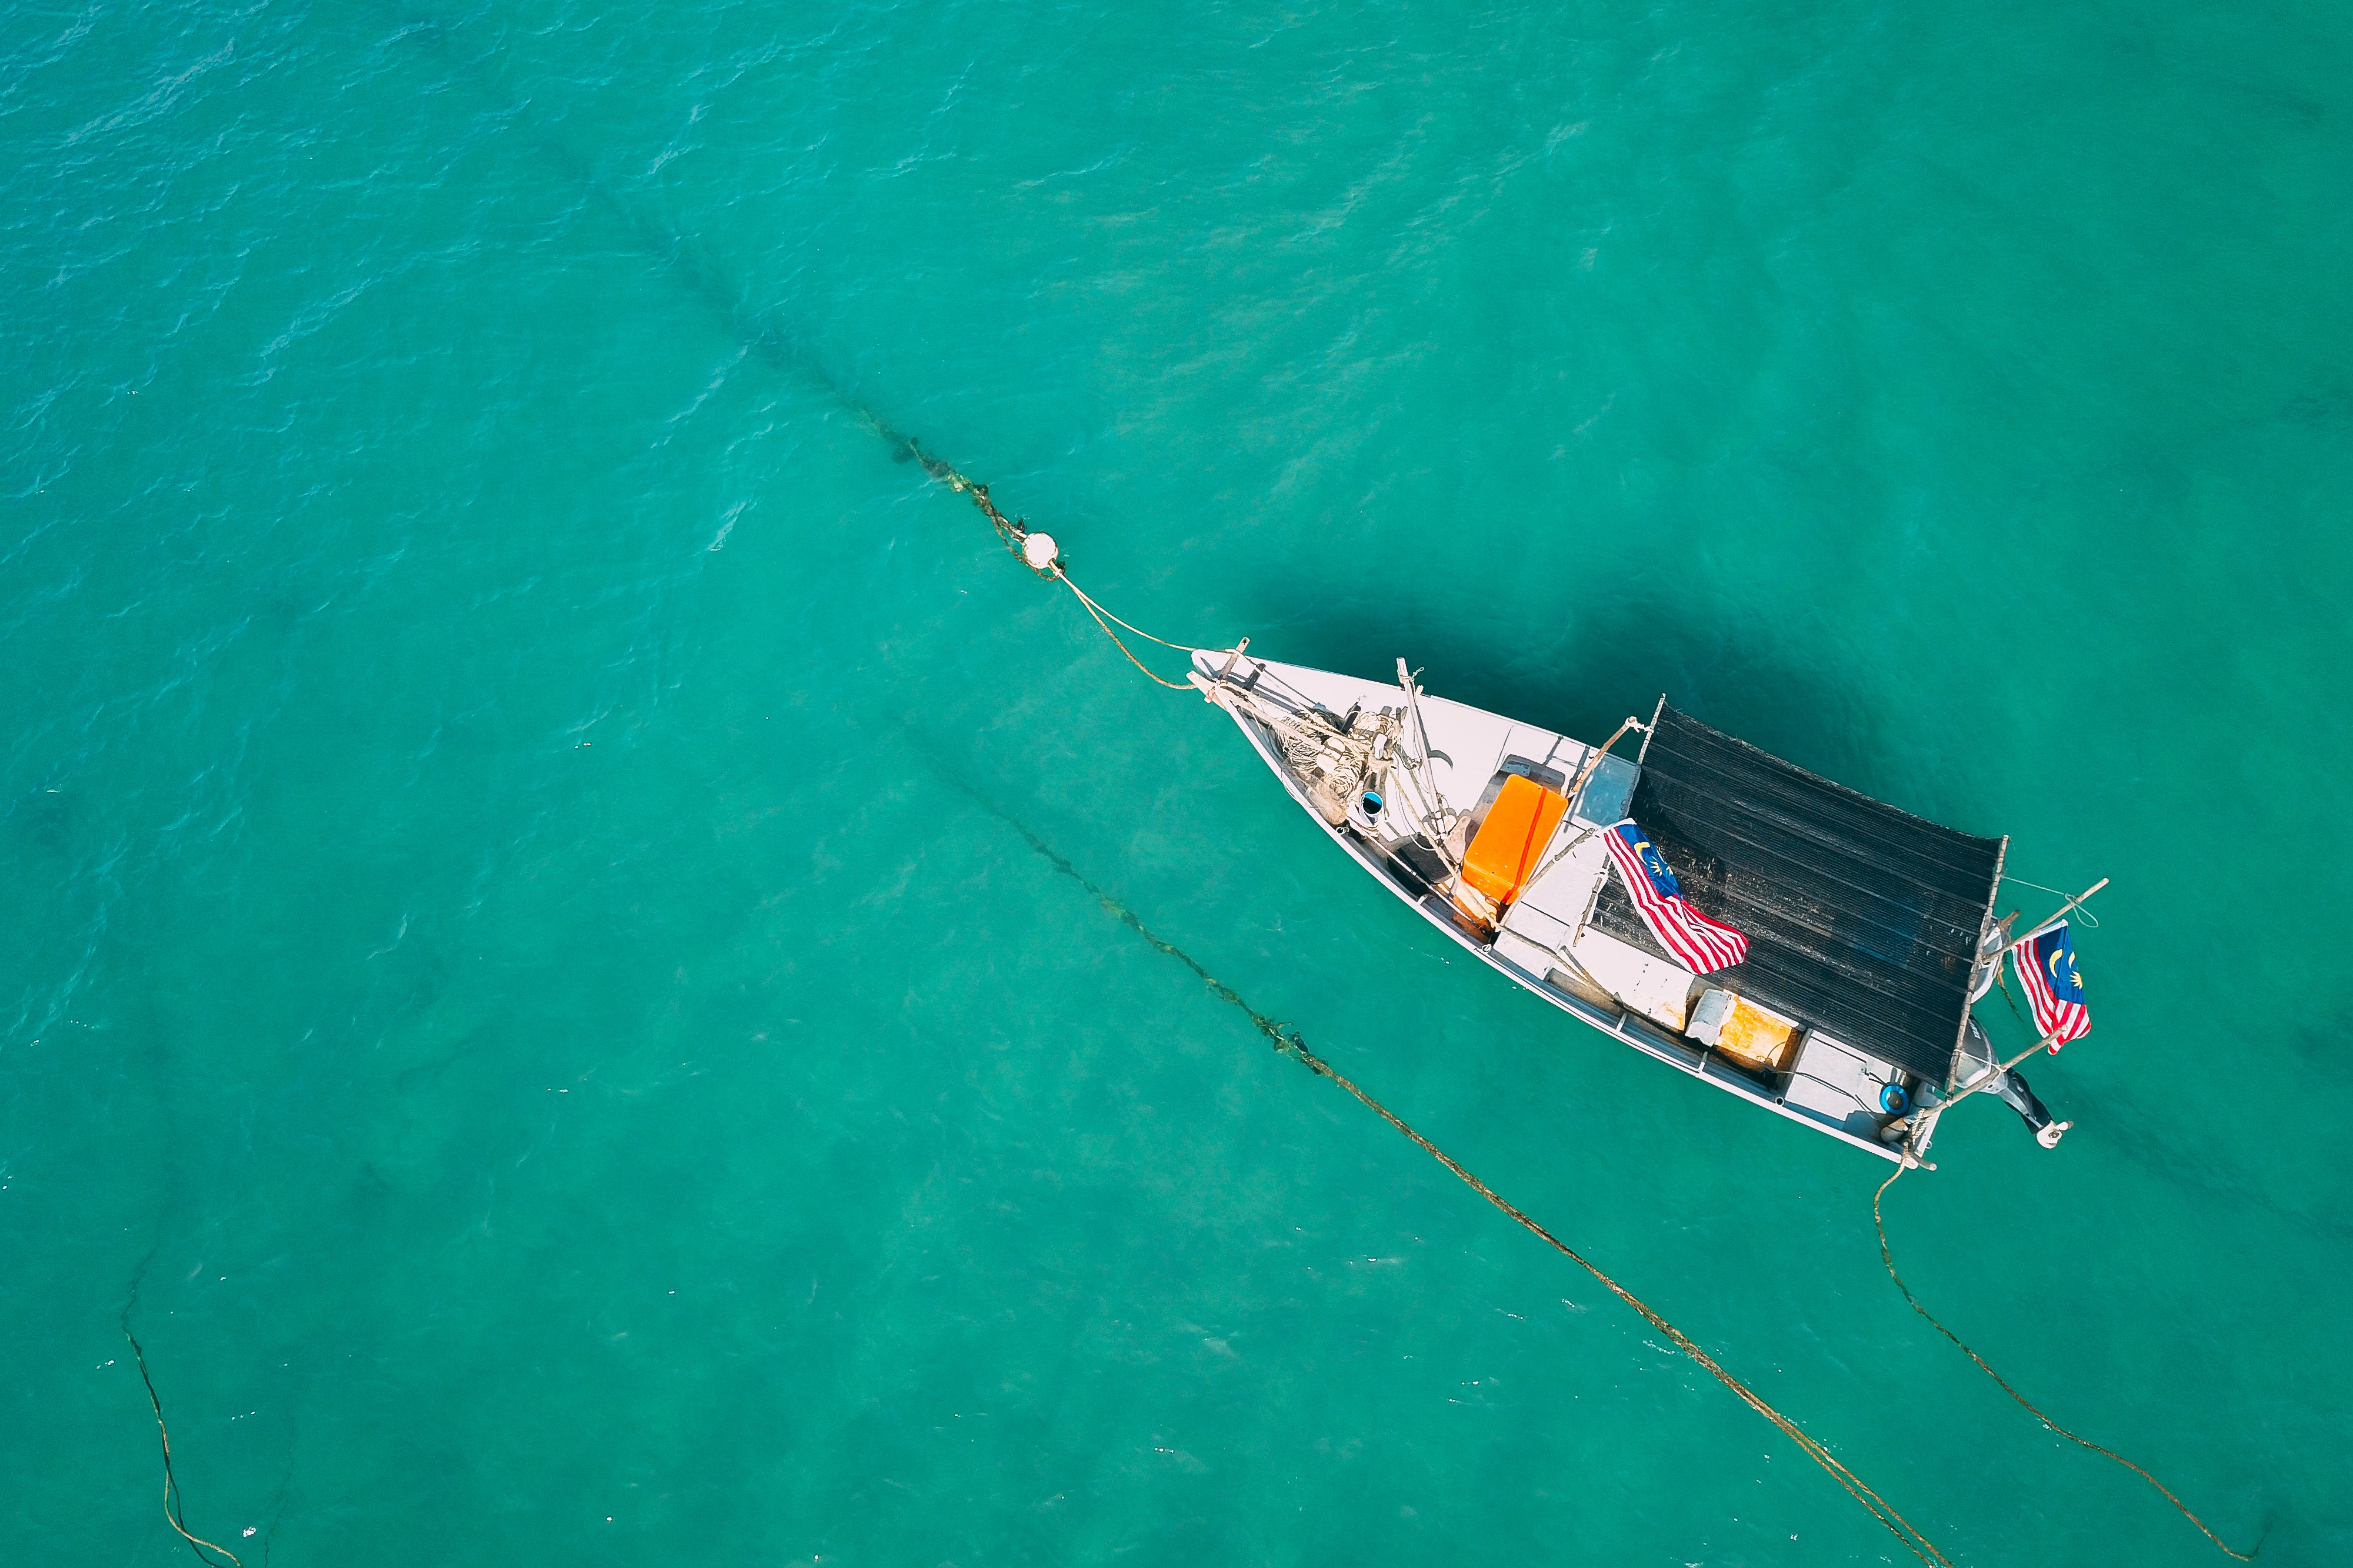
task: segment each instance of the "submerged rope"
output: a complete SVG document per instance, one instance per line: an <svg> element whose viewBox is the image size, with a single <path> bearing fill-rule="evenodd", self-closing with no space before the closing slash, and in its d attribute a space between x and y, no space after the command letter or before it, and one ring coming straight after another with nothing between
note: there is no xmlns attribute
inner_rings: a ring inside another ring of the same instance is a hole
<svg viewBox="0 0 2353 1568"><path fill-rule="evenodd" d="M960 780L953 782L1013 828L1037 854L1094 897L1101 906L1158 951L1187 966L1219 998L1239 1007L1276 1049L1334 1082L1425 1151L1483 1198L1584 1269L1791 1440L1915 1555L1933 1568L1954 1568L1949 1560L1915 1527L1820 1443L1735 1376L1651 1307L1493 1189L1313 1051L1297 1031L1262 1014L1187 953L1156 935L1133 912L1022 824Z"/></svg>
<svg viewBox="0 0 2353 1568"><path fill-rule="evenodd" d="M1486 1200L1586 1270L1801 1448L1923 1562L1952 1568L1948 1559L1915 1527L1816 1440L1732 1374L1669 1321L1595 1265L1500 1195L1348 1079L1314 1054L1293 1035L1290 1052L1318 1075L1327 1077L1421 1148Z"/></svg>
<svg viewBox="0 0 2353 1568"><path fill-rule="evenodd" d="M1901 1164L1874 1194L1873 1207L1884 1267L1909 1305L1999 1384L2009 1395L2053 1432L2135 1472L2158 1491L2211 1542L2230 1557L2242 1562L2253 1561L2253 1552L2241 1552L2229 1546L2172 1492L2140 1465L2059 1425L2021 1394L1972 1349L1944 1325L1915 1299L1894 1264L1882 1213L1882 1197L1909 1166Z"/></svg>
<svg viewBox="0 0 2353 1568"><path fill-rule="evenodd" d="M164 1467L163 1501L167 1522L190 1543L191 1551L210 1568L218 1568L205 1554L206 1548L219 1554L238 1568L242 1568L240 1560L227 1549L196 1536L185 1526L174 1469L168 1434L159 1397L144 1360L143 1350L130 1328L130 1317L137 1297L137 1281L134 1278L131 1297L121 1314L121 1328L130 1344L158 1424Z"/></svg>

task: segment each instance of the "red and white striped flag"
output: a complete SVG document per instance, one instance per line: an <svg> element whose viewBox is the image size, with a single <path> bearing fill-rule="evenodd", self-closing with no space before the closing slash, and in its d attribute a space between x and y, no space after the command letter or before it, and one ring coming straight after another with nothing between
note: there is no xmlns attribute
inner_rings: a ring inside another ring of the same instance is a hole
<svg viewBox="0 0 2353 1568"><path fill-rule="evenodd" d="M2062 921L2019 941L2010 951L2021 988L2026 992L2038 1032L2049 1042L2049 1051L2054 1055L2063 1045L2086 1035L2091 1026L2084 992L2075 963L2068 922Z"/></svg>
<svg viewBox="0 0 2353 1568"><path fill-rule="evenodd" d="M1603 837L1637 911L1661 943L1693 973L1704 974L1737 964L1746 958L1748 943L1742 932L1700 914L1681 896L1679 885L1661 854L1630 817L1615 824Z"/></svg>

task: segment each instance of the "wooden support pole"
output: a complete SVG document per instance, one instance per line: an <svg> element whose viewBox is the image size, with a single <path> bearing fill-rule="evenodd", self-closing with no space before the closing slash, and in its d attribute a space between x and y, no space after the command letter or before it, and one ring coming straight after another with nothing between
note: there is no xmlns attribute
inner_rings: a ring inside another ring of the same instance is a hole
<svg viewBox="0 0 2353 1568"><path fill-rule="evenodd" d="M2054 1033L2044 1037L2016 1056L2000 1064L1987 1074L1958 1092L1945 1099L1935 1109L1940 1113L1982 1089L1993 1087L2014 1068L2037 1051L2061 1043L2059 1035Z"/></svg>
<svg viewBox="0 0 2353 1568"><path fill-rule="evenodd" d="M1630 716L1608 740L1589 755L1567 791L1567 797L1573 807L1579 793L1603 756L1630 730L1644 730L1648 728L1636 718Z"/></svg>
<svg viewBox="0 0 2353 1568"><path fill-rule="evenodd" d="M2050 928L2109 884L2110 879L2104 877L2090 888L2070 900L2057 911L2043 921L2029 930L2025 936L2014 938L2000 950L2005 953L2032 937Z"/></svg>
<svg viewBox="0 0 2353 1568"><path fill-rule="evenodd" d="M1982 1090L1993 1088L2017 1066L2037 1051L2061 1043L2059 1035L2054 1032L2008 1060L2000 1063L1966 1088L1939 1100L1930 1110L1938 1118L1963 1100ZM1935 1165L1919 1158L1913 1146L1917 1131L1917 1118L1908 1130L1898 1158L1907 1168L1915 1167L1935 1170Z"/></svg>

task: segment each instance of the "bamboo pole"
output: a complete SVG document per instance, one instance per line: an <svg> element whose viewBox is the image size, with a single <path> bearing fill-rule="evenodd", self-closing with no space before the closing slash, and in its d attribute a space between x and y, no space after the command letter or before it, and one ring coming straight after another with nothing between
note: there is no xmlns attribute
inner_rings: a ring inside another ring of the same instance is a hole
<svg viewBox="0 0 2353 1568"><path fill-rule="evenodd" d="M1940 1099L1936 1105L1928 1109L1936 1119L1965 1100L1982 1090L1993 1088L2017 1066L2037 1051L2061 1044L2059 1033L2053 1032L2008 1060L2000 1062L1960 1091ZM1899 1160L1907 1168L1915 1167L1934 1170L1936 1165L1919 1158L1913 1146L1918 1125L1916 1121L1907 1131Z"/></svg>
<svg viewBox="0 0 2353 1568"><path fill-rule="evenodd" d="M2009 1060L2002 1062L1965 1089L1941 1100L1936 1110L1940 1113L1981 1090L1994 1086L2013 1068L2039 1050L2062 1043L2060 1034L2054 1031Z"/></svg>
<svg viewBox="0 0 2353 1568"><path fill-rule="evenodd" d="M1397 675L1405 697L1404 722L1411 732L1412 747L1398 758L1406 787L1419 801L1407 801L1438 858L1458 876L1461 869L1460 858L1450 852L1449 846L1437 823L1440 812L1452 810L1433 783L1421 776L1430 761L1429 738L1419 708L1419 689L1403 657L1397 658ZM1407 790L1400 790L1401 801Z"/></svg>
<svg viewBox="0 0 2353 1568"><path fill-rule="evenodd" d="M2104 877L2090 888L2070 900L2056 912L2041 923L2031 928L2022 936L2015 937L2000 951L2006 953L2023 942L2046 931L2109 884L2110 879Z"/></svg>
<svg viewBox="0 0 2353 1568"><path fill-rule="evenodd" d="M1566 797L1573 809L1581 790L1601 759L1629 730L1649 730L1638 719L1630 716L1600 748L1594 750L1567 790ZM1543 878L1579 846L1606 826L1598 824L1578 835L1544 864L1535 874L1528 879L1513 897L1514 903L1524 899ZM1568 820L1565 819L1556 835L1568 826Z"/></svg>
<svg viewBox="0 0 2353 1568"><path fill-rule="evenodd" d="M1603 757L1629 730L1648 730L1637 718L1630 716L1624 721L1601 746L1591 752L1567 791L1567 796L1573 807L1580 791Z"/></svg>

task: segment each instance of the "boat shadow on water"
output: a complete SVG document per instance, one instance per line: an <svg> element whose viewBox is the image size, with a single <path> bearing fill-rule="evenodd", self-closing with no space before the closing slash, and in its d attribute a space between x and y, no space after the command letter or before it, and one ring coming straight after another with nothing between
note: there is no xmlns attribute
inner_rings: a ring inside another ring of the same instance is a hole
<svg viewBox="0 0 2353 1568"><path fill-rule="evenodd" d="M1383 679L1399 654L1423 671L1422 683L1432 694L1571 735L1605 736L1629 713L1645 717L1662 693L1677 707L1806 769L1878 799L1926 815L1928 803L1907 801L1883 720L1888 709L1858 671L1835 667L1829 656L1805 662L1793 637L1757 618L1748 626L1695 622L1692 614L1657 599L1635 598L1580 606L1563 615L1559 627L1535 637L1505 638L1502 626L1400 600L1396 615L1373 618L1356 610L1362 593L1351 587L1300 592L1299 603L1335 607L1269 614L1252 649L1281 659ZM1978 815L1965 802L1944 809L1967 822Z"/></svg>

